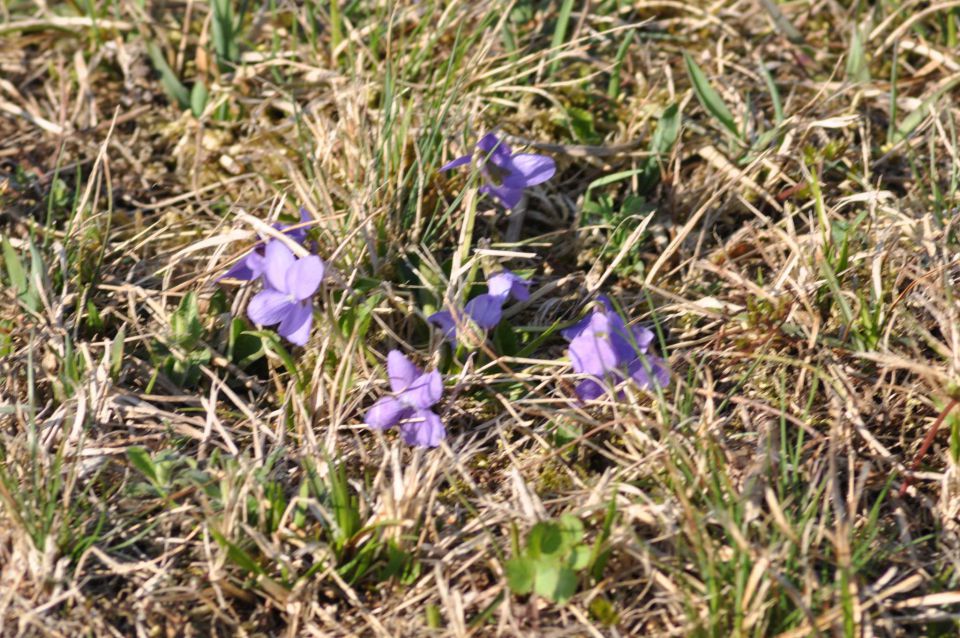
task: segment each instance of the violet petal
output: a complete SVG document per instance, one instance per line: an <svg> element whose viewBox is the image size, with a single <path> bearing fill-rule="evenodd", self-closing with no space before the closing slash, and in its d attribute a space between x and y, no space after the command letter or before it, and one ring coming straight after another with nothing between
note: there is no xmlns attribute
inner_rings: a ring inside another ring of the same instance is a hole
<svg viewBox="0 0 960 638"><path fill-rule="evenodd" d="M399 398L404 403L420 409L424 409L429 408L438 402L442 396L443 386L441 374L436 370L418 376L402 393Z"/></svg>
<svg viewBox="0 0 960 638"><path fill-rule="evenodd" d="M364 423L370 427L381 430L386 430L394 425L410 410L394 397L386 396L381 398L371 406L365 416Z"/></svg>
<svg viewBox="0 0 960 638"><path fill-rule="evenodd" d="M511 296L518 301L526 301L530 296L528 288L532 282L521 277L510 271L505 269L489 277L487 281L488 293L494 296L501 297Z"/></svg>
<svg viewBox="0 0 960 638"><path fill-rule="evenodd" d="M457 339L456 324L451 312L445 310L434 313L427 318L428 322L436 326L441 332L446 340L455 345Z"/></svg>
<svg viewBox="0 0 960 638"><path fill-rule="evenodd" d="M556 171L556 165L554 160L548 156L526 153L521 153L512 156L511 161L513 172L522 175L523 186L529 187L543 183L553 177Z"/></svg>
<svg viewBox="0 0 960 638"><path fill-rule="evenodd" d="M488 330L493 328L500 322L502 315L502 310L503 298L486 293L473 298L465 305L465 311L481 329Z"/></svg>
<svg viewBox="0 0 960 638"><path fill-rule="evenodd" d="M401 436L406 444L428 448L437 447L446 436L445 426L439 416L430 410L416 410L408 419L400 424Z"/></svg>
<svg viewBox="0 0 960 638"><path fill-rule="evenodd" d="M264 271L267 282L270 286L279 291L288 292L286 281L286 275L291 266L295 263L296 259L291 250L281 241L274 239L266 243Z"/></svg>
<svg viewBox="0 0 960 638"><path fill-rule="evenodd" d="M256 294L249 302L247 312L249 318L256 324L267 326L276 324L281 322L290 310L291 302L287 294L267 287Z"/></svg>
<svg viewBox="0 0 960 638"><path fill-rule="evenodd" d="M575 392L580 400L585 402L595 400L608 393L601 383L594 379L585 379L576 386Z"/></svg>
<svg viewBox="0 0 960 638"><path fill-rule="evenodd" d="M470 163L472 159L472 155L466 155L454 159L440 167L439 171L445 171L460 167L466 165Z"/></svg>
<svg viewBox="0 0 960 638"><path fill-rule="evenodd" d="M523 188L512 188L506 185L500 186L485 184L478 189L481 193L489 195L496 198L505 208L510 209L518 205L522 199L523 195Z"/></svg>
<svg viewBox="0 0 960 638"><path fill-rule="evenodd" d="M295 345L305 345L309 338L311 328L313 319L313 310L312 306L309 302L289 303L289 311L283 319L277 331L282 336Z"/></svg>
<svg viewBox="0 0 960 638"><path fill-rule="evenodd" d="M421 375L421 371L402 353L398 350L392 350L388 353L387 362L387 370L391 388L394 393L401 393L405 390Z"/></svg>
<svg viewBox="0 0 960 638"><path fill-rule="evenodd" d="M310 298L317 290L324 277L325 271L325 266L322 260L316 255L310 255L297 260L287 271L285 276L286 290L296 299L300 301Z"/></svg>

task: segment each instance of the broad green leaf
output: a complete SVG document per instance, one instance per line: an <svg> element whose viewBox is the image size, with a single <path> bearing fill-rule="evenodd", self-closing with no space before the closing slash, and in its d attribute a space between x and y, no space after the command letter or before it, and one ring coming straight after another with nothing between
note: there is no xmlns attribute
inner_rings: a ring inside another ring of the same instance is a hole
<svg viewBox="0 0 960 638"><path fill-rule="evenodd" d="M493 334L493 340L499 354L503 356L515 356L519 348L519 344L517 340L513 325L508 321L503 321L495 327Z"/></svg>
<svg viewBox="0 0 960 638"><path fill-rule="evenodd" d="M532 559L525 557L517 557L507 561L505 565L505 571L508 584L512 592L519 595L528 594L533 590L534 581L536 576L535 565Z"/></svg>
<svg viewBox="0 0 960 638"><path fill-rule="evenodd" d="M583 427L578 421L555 421L555 427L553 432L554 444L558 447L563 447L576 440L583 435Z"/></svg>
<svg viewBox="0 0 960 638"><path fill-rule="evenodd" d="M601 142L602 138L597 131L595 127L595 120L592 112L588 110L575 107L567 107L566 111L574 134L578 141L582 143L593 144Z"/></svg>
<svg viewBox="0 0 960 638"><path fill-rule="evenodd" d="M567 559L567 566L575 571L579 571L589 566L592 554L592 549L585 545L576 545L571 551Z"/></svg>
<svg viewBox="0 0 960 638"><path fill-rule="evenodd" d="M265 356L266 352L264 346L263 338L256 333L244 330L245 325L242 319L234 318L231 323L232 346L230 350L232 360L242 369Z"/></svg>
<svg viewBox="0 0 960 638"><path fill-rule="evenodd" d="M569 568L552 562L538 561L536 565L536 573L534 590L537 594L554 602L561 604L565 603L576 592L577 584L577 578L575 572Z"/></svg>
<svg viewBox="0 0 960 638"><path fill-rule="evenodd" d="M563 514L559 520L559 526L562 537L562 546L565 551L580 543L584 536L584 530L583 525L579 518L571 514Z"/></svg>
<svg viewBox="0 0 960 638"><path fill-rule="evenodd" d="M702 106L712 115L732 134L738 139L742 137L737 127L733 116L726 104L710 83L702 70L688 53L684 52L684 60L694 90Z"/></svg>
<svg viewBox="0 0 960 638"><path fill-rule="evenodd" d="M564 551L564 538L560 526L552 522L539 522L531 528L527 541L527 552L533 558L549 557L559 559Z"/></svg>

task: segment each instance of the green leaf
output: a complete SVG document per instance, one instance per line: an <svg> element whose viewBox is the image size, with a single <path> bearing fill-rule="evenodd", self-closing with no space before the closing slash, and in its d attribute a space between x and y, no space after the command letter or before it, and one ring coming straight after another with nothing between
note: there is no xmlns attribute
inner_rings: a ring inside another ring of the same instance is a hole
<svg viewBox="0 0 960 638"><path fill-rule="evenodd" d="M597 553L597 556L590 570L591 577L597 581L601 580L603 576L603 572L612 553L612 549L603 549Z"/></svg>
<svg viewBox="0 0 960 638"><path fill-rule="evenodd" d="M212 22L212 35L219 65L222 70L227 70L232 62L238 60L238 52L232 6L232 0L210 0L213 17Z"/></svg>
<svg viewBox="0 0 960 638"><path fill-rule="evenodd" d="M266 355L263 338L256 333L244 330L245 325L242 319L234 318L231 322L231 339L232 343L230 348L231 358L242 370Z"/></svg>
<svg viewBox="0 0 960 638"><path fill-rule="evenodd" d="M296 366L296 362L290 353L282 344L278 335L271 331L261 330L259 331L249 331L248 334L254 335L260 337L265 351L268 353L276 355L281 361L288 373L295 379L297 387L302 390L304 387L305 382Z"/></svg>
<svg viewBox="0 0 960 638"><path fill-rule="evenodd" d="M203 80L197 80L194 84L191 90L190 101L190 105L194 116L198 118L202 116L208 100L208 92Z"/></svg>
<svg viewBox="0 0 960 638"><path fill-rule="evenodd" d="M870 82L870 76L866 54L864 46L864 35L859 27L854 27L848 54L846 68L846 75L849 80L856 82Z"/></svg>
<svg viewBox="0 0 960 638"><path fill-rule="evenodd" d="M742 137L737 127L733 116L726 104L709 82L705 74L688 53L684 52L684 61L694 90L702 106L712 115L732 134L738 139Z"/></svg>
<svg viewBox="0 0 960 638"><path fill-rule="evenodd" d="M18 295L24 294L28 290L27 276L20 258L16 250L4 235L0 238L8 279Z"/></svg>
<svg viewBox="0 0 960 638"><path fill-rule="evenodd" d="M361 524L358 502L351 489L347 480L345 464L341 463L335 465L331 460L328 464L328 480L331 500L334 511L334 516L337 524L338 542L341 546L349 540L360 530Z"/></svg>
<svg viewBox="0 0 960 638"><path fill-rule="evenodd" d="M558 70L559 62L556 58L559 53L558 48L564 43L567 29L571 17L573 6L573 0L563 0L559 13L551 42L551 57L550 74L553 75Z"/></svg>
<svg viewBox="0 0 960 638"><path fill-rule="evenodd" d="M642 173L647 169L633 169L613 173L606 175L591 182L587 188L587 193L594 189L621 181Z"/></svg>
<svg viewBox="0 0 960 638"><path fill-rule="evenodd" d="M293 526L298 529L303 529L306 524L307 505L306 504L310 496L310 487L308 481L301 482L298 494L298 503L294 511L293 518Z"/></svg>
<svg viewBox="0 0 960 638"><path fill-rule="evenodd" d="M427 626L432 629L439 629L443 627L441 614L439 609L435 604L427 603L425 611L425 618Z"/></svg>
<svg viewBox="0 0 960 638"><path fill-rule="evenodd" d="M496 326L493 333L493 341L498 353L504 356L516 356L519 346L513 326L510 321L503 321Z"/></svg>
<svg viewBox="0 0 960 638"><path fill-rule="evenodd" d="M348 304L339 320L340 329L345 338L349 338L356 334L357 339L363 340L371 324L375 308L378 306L383 297L381 293L376 293L367 296L363 303L357 304Z"/></svg>
<svg viewBox="0 0 960 638"><path fill-rule="evenodd" d="M602 141L602 137L596 131L593 113L585 109L573 107L568 107L566 109L574 135L578 142L592 144Z"/></svg>
<svg viewBox="0 0 960 638"><path fill-rule="evenodd" d="M579 422L573 421L557 421L553 433L554 445L561 448L576 440L583 435L583 427Z"/></svg>
<svg viewBox="0 0 960 638"><path fill-rule="evenodd" d="M532 527L527 538L527 552L530 557L537 559L544 557L559 559L564 551L564 537L559 525L552 522L539 522Z"/></svg>
<svg viewBox="0 0 960 638"><path fill-rule="evenodd" d="M86 313L85 324L88 329L97 332L103 331L104 323L98 309L92 300L87 300L86 307Z"/></svg>
<svg viewBox="0 0 960 638"><path fill-rule="evenodd" d="M610 79L608 83L607 96L611 99L616 100L619 96L620 92L621 80L620 75L623 62L630 45L634 38L634 30L631 29L626 31L616 53Z"/></svg>
<svg viewBox="0 0 960 638"><path fill-rule="evenodd" d="M771 98L772 105L774 110L774 120L777 125L781 124L784 119L784 115L780 93L772 75L765 65L761 65L761 73Z"/></svg>
<svg viewBox="0 0 960 638"><path fill-rule="evenodd" d="M679 103L675 102L665 108L658 121L657 126L651 139L649 151L657 155L664 155L669 153L673 148L679 136L681 121Z"/></svg>
<svg viewBox="0 0 960 638"><path fill-rule="evenodd" d="M331 0L330 7L331 39L331 58L335 64L336 60L333 56L333 52L338 49L342 40L342 23L340 4L340 0Z"/></svg>
<svg viewBox="0 0 960 638"><path fill-rule="evenodd" d="M163 491L158 472L153 460L145 448L138 446L132 446L127 448L126 452L128 459L134 467L150 481L158 490Z"/></svg>
<svg viewBox="0 0 960 638"><path fill-rule="evenodd" d="M581 520L572 514L563 514L559 520L559 525L562 537L562 544L565 551L580 543L583 539L584 535L584 529Z"/></svg>
<svg viewBox="0 0 960 638"><path fill-rule="evenodd" d="M229 560L243 569L247 572L259 575L265 575L263 568L242 548L228 540L216 530L211 527L210 531L216 542L227 550L227 555Z"/></svg>
<svg viewBox="0 0 960 638"><path fill-rule="evenodd" d="M177 309L171 316L171 338L176 344L185 349L192 349L203 335L203 325L199 316L199 308L195 292L191 291L183 297Z"/></svg>
<svg viewBox="0 0 960 638"><path fill-rule="evenodd" d="M147 52L155 69L161 75L161 84L168 96L173 100L182 108L188 108L190 105L190 94L186 88L177 77L166 61L161 50L156 43L151 42L147 44Z"/></svg>
<svg viewBox="0 0 960 638"><path fill-rule="evenodd" d="M525 556L510 559L506 562L505 569L508 584L512 592L519 595L529 594L532 591L536 574L535 564L531 558Z"/></svg>
<svg viewBox="0 0 960 638"><path fill-rule="evenodd" d="M585 545L576 545L571 551L567 558L567 566L575 571L579 571L584 569L589 566L592 555L592 549Z"/></svg>
<svg viewBox="0 0 960 638"><path fill-rule="evenodd" d="M569 568L552 562L538 561L536 565L536 573L534 591L540 596L557 603L562 604L571 598L576 591L577 585L577 578L575 572Z"/></svg>

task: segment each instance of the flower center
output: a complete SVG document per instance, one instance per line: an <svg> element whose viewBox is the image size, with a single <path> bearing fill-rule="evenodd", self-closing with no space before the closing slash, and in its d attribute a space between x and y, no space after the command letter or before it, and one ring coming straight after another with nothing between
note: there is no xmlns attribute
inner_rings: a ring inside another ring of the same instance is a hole
<svg viewBox="0 0 960 638"><path fill-rule="evenodd" d="M501 186L503 183L506 177L510 175L510 171L496 165L489 161L484 163L484 172L489 181L496 186Z"/></svg>

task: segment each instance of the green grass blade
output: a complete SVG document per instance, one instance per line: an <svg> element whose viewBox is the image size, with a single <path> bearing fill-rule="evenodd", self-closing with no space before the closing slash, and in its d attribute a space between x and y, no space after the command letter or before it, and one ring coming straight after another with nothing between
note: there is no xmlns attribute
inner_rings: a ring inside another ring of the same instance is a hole
<svg viewBox="0 0 960 638"><path fill-rule="evenodd" d="M573 0L563 0L558 16L551 41L551 63L549 68L549 72L551 76L555 74L559 67L559 60L555 58L559 55L559 49L565 41L567 31L573 7Z"/></svg>
<svg viewBox="0 0 960 638"><path fill-rule="evenodd" d="M684 52L684 62L695 93L702 106L728 130L736 139L742 139L742 135L738 129L733 116L726 104L710 83L702 70L688 53Z"/></svg>
<svg viewBox="0 0 960 638"><path fill-rule="evenodd" d="M940 99L954 88L960 84L960 74L957 74L943 84L924 100L919 107L907 115L904 119L897 127L894 137L894 142L901 141L910 135L924 120L933 110L936 104Z"/></svg>
<svg viewBox="0 0 960 638"><path fill-rule="evenodd" d="M186 87L182 84L168 64L159 47L156 43L152 42L147 44L147 51L155 70L161 75L161 85L168 96L182 108L189 108L191 102L190 98L190 94Z"/></svg>

